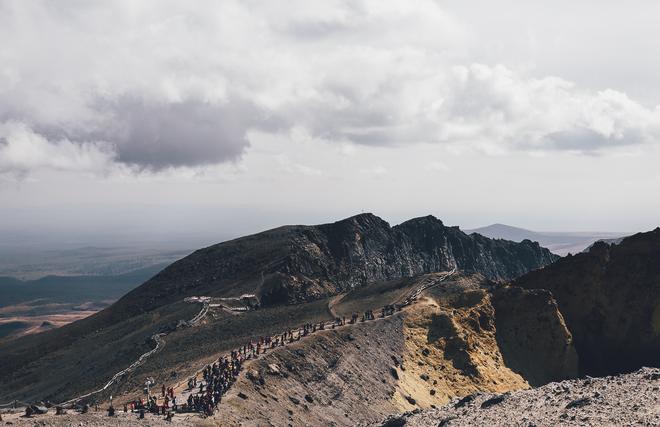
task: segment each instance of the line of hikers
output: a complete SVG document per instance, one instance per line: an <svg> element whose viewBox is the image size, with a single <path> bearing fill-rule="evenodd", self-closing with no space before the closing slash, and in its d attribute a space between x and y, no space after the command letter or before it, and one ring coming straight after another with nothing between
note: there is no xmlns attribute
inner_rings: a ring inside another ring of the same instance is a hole
<svg viewBox="0 0 660 427"><path fill-rule="evenodd" d="M342 318L337 317L331 322L321 321L317 323L306 323L296 331L290 330L277 335L261 337L255 342L251 341L236 350L231 351L229 358L223 357L213 364L205 367L202 371L203 382L198 383L196 375L188 380L188 390L193 391L199 387L198 391L189 395L187 401L182 410L199 412L209 416L213 415L223 396L235 381L241 370L243 362L266 352L267 349L283 346L287 343L292 343L317 331L326 329L327 324L333 329L338 326L346 325L346 316ZM373 310L366 310L359 321L375 320ZM395 305L383 307L381 318L394 313ZM355 324L360 317L358 313L353 313L349 323Z"/></svg>
<svg viewBox="0 0 660 427"><path fill-rule="evenodd" d="M126 413L130 407L131 412L136 411L140 412L140 418L144 418L144 412L166 415L166 420L172 420L172 412L198 412L208 416L213 415L223 397L239 375L244 362L265 353L267 349L276 348L296 341L317 331L347 325L346 316L337 317L332 321L321 321L317 323L306 323L300 328L289 330L277 335L261 337L253 342L252 340L241 347L231 351L229 357L225 356L220 358L214 363L205 367L201 372L203 381L198 381L197 376L190 377L187 384L187 390L191 392L188 397L183 403L178 402L173 387L166 387L163 383L161 390L162 405L159 405L157 396L149 396L146 402L140 399L123 406ZM361 315L355 312L351 316L347 324L354 324L376 319L372 310L366 310ZM402 309L401 305L390 304L382 307L380 318L389 316Z"/></svg>

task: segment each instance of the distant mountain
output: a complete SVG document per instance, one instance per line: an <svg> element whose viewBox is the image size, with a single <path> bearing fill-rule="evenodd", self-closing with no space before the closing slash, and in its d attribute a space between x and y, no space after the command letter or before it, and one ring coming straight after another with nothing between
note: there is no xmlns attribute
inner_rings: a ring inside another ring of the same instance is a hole
<svg viewBox="0 0 660 427"><path fill-rule="evenodd" d="M543 247L547 248L554 253L563 256L569 253L579 253L591 246L594 242L602 240L611 241L624 237L626 233L598 232L538 232L502 224L493 224L488 226L464 231L469 234L476 233L494 239L502 239L520 242L526 239L537 242Z"/></svg>
<svg viewBox="0 0 660 427"><path fill-rule="evenodd" d="M477 233L487 237L515 241L521 241L527 239L534 241L538 241L538 239L543 236L543 234L525 229L497 223L487 226L470 230L465 230L467 234Z"/></svg>

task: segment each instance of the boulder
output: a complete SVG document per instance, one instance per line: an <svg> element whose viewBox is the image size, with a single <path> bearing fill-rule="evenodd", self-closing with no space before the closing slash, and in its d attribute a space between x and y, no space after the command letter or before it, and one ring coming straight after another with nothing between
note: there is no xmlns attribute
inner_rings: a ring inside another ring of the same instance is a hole
<svg viewBox="0 0 660 427"><path fill-rule="evenodd" d="M505 400L505 396L503 395L499 395L501 396L496 396L492 398L485 400L481 405L481 409L486 409L497 404L501 403Z"/></svg>
<svg viewBox="0 0 660 427"><path fill-rule="evenodd" d="M464 406L471 402L475 399L475 395L473 394L474 395L469 395L462 398L454 405L455 408L459 408Z"/></svg>
<svg viewBox="0 0 660 427"><path fill-rule="evenodd" d="M576 399L567 404L566 409L576 408L580 408L585 406L591 404L591 399L588 397L584 397L582 398Z"/></svg>

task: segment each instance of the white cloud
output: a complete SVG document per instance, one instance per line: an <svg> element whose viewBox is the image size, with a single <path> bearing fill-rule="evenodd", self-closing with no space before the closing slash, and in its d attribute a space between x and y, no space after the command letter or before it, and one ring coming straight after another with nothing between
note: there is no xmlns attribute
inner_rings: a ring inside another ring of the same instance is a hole
<svg viewBox="0 0 660 427"><path fill-rule="evenodd" d="M429 162L426 166L426 170L434 172L446 172L450 170L449 166L447 166L444 162L440 161L431 161L433 162Z"/></svg>
<svg viewBox="0 0 660 427"><path fill-rule="evenodd" d="M36 133L24 123L14 122L0 123L0 174L18 177L31 171L40 170L59 170L97 173L109 170L113 163L116 153L107 145L95 142L84 142L74 143L66 139L51 142L41 135Z"/></svg>
<svg viewBox="0 0 660 427"><path fill-rule="evenodd" d="M322 171L304 164L298 163L292 160L285 154L276 155L276 159L279 165L280 170L284 172L304 175L307 176L318 176L322 175Z"/></svg>
<svg viewBox="0 0 660 427"><path fill-rule="evenodd" d="M361 169L360 172L363 174L368 176L372 178L379 178L387 175L388 173L388 169L381 165L378 165L373 167Z"/></svg>
<svg viewBox="0 0 660 427"><path fill-rule="evenodd" d="M76 170L107 167L108 161L128 165L131 171L201 168L239 161L249 148L249 131L285 133L293 129L292 137L307 138L311 144L333 143L347 156L355 155L355 146L397 146L422 143L443 143L456 152L473 150L495 156L521 150L536 153L555 150L588 153L655 142L660 131L660 110L644 106L617 90L588 91L563 78L533 76L525 69L505 65L472 63L462 54L475 42L472 31L434 1L282 2L209 1L192 4L170 1L124 1L108 3L71 2L7 1L0 4L0 39L5 41L0 52L0 122L21 122L35 136L21 144L21 155L5 147L0 153L2 168L22 173L41 167ZM289 171L317 176L323 171L312 166L309 157L284 162Z"/></svg>

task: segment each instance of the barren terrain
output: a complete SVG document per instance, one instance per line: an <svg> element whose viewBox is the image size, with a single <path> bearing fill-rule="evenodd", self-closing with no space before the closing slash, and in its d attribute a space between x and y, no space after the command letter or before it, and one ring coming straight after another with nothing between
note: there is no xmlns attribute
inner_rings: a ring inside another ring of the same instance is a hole
<svg viewBox="0 0 660 427"><path fill-rule="evenodd" d="M660 426L660 368L645 368L633 373L615 376L569 380L556 383L551 383L539 388L503 394L478 393L465 398L456 398L448 405L435 409L411 412L391 417L384 422L375 424L385 426L433 427L440 426L455 427L483 425L494 426L518 426L522 427L537 426Z"/></svg>

